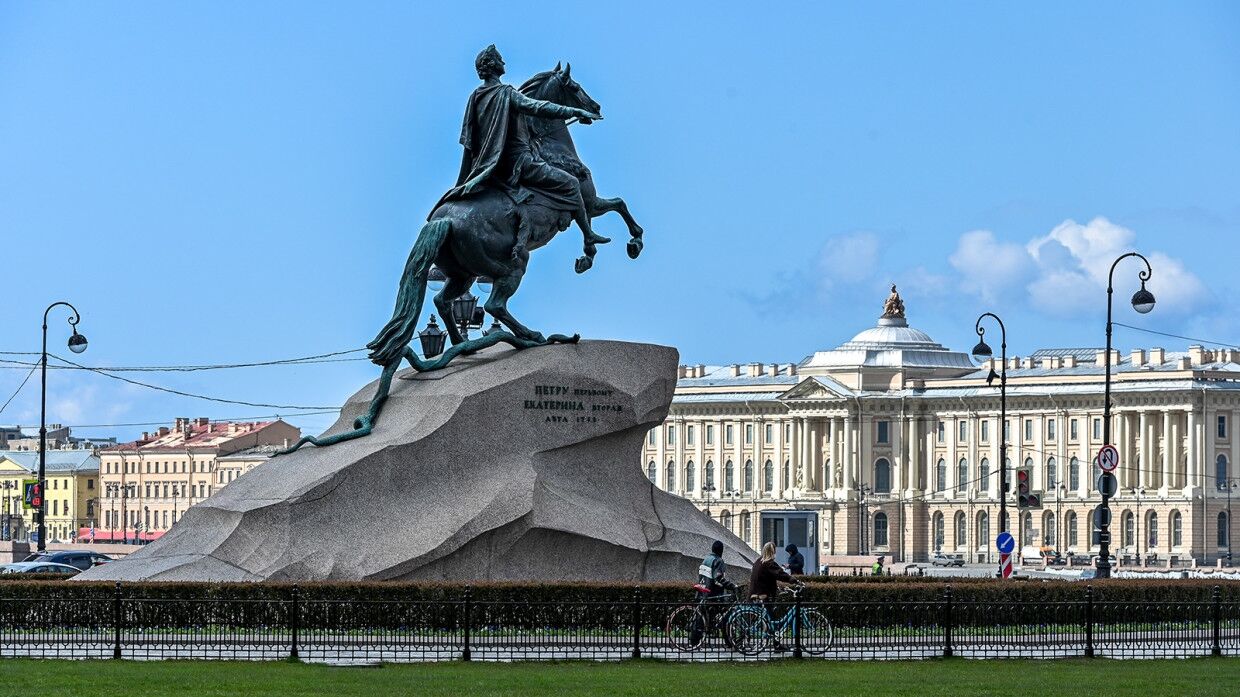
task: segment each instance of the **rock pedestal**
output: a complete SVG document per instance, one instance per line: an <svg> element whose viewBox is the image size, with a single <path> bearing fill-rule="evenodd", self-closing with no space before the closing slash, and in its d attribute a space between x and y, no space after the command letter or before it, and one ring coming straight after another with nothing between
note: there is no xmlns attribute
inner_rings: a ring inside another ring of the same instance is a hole
<svg viewBox="0 0 1240 697"><path fill-rule="evenodd" d="M602 341L519 350L499 346L461 358L440 372L399 374L372 435L323 448L307 447L264 463L189 510L165 536L124 559L86 571L79 579L240 581L247 580L492 580L693 581L698 564L714 539L724 540L726 562L747 567L754 554L744 543L687 502L654 487L638 464L642 438L667 415L675 384L678 353L669 347ZM374 382L351 397L328 434L348 430L374 394Z"/></svg>

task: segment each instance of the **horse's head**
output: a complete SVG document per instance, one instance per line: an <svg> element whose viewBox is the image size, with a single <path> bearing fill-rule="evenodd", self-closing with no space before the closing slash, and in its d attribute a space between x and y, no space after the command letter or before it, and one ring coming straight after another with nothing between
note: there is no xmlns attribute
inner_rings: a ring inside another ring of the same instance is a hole
<svg viewBox="0 0 1240 697"><path fill-rule="evenodd" d="M558 63L554 69L536 74L524 83L520 88L521 92L533 98L548 101L565 106L582 109L601 115L601 107L571 76L571 63L562 68Z"/></svg>

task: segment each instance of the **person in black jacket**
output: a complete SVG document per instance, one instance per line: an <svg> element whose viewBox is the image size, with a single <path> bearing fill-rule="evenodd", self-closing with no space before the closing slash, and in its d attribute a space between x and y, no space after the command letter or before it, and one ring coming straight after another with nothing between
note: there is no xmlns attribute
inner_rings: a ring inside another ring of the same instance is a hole
<svg viewBox="0 0 1240 697"><path fill-rule="evenodd" d="M716 540L712 545L710 554L705 557L699 568L699 574L698 583L709 589L709 596L714 597L721 595L726 591L735 590L735 585L726 578L726 565L722 558L724 547L722 541Z"/></svg>
<svg viewBox="0 0 1240 697"><path fill-rule="evenodd" d="M779 582L799 584L793 577L783 570L775 560L776 550L774 543L768 542L763 546L760 558L752 565L750 580L750 590L751 598L757 599L765 605L768 599L777 594ZM782 644L774 634L774 628L773 623L770 628L772 643L772 648L776 651L788 651L787 647Z"/></svg>
<svg viewBox="0 0 1240 697"><path fill-rule="evenodd" d="M804 570L805 560L803 555L799 552L798 547L794 544L788 544L784 551L789 555L788 558L787 570L792 576L804 575Z"/></svg>

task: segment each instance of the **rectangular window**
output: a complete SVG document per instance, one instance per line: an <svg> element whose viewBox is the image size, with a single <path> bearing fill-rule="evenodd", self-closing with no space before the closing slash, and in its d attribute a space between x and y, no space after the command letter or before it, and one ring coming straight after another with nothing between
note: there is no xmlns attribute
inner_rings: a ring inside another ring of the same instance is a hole
<svg viewBox="0 0 1240 697"><path fill-rule="evenodd" d="M667 445L671 446L676 444L676 427L672 425L666 426L667 434Z"/></svg>
<svg viewBox="0 0 1240 697"><path fill-rule="evenodd" d="M1055 419L1047 419L1047 439L1052 441L1056 439L1057 433L1057 425Z"/></svg>
<svg viewBox="0 0 1240 697"><path fill-rule="evenodd" d="M686 445L691 446L695 445L695 426L689 424L686 428Z"/></svg>
<svg viewBox="0 0 1240 697"><path fill-rule="evenodd" d="M981 442L989 442L989 420L984 420L980 422L980 438Z"/></svg>
<svg viewBox="0 0 1240 697"><path fill-rule="evenodd" d="M942 444L945 440L945 424L943 421L939 421L937 425L937 442Z"/></svg>
<svg viewBox="0 0 1240 697"><path fill-rule="evenodd" d="M90 490L94 490L95 488L95 481L93 478L87 480L87 489Z"/></svg>
<svg viewBox="0 0 1240 697"><path fill-rule="evenodd" d="M714 445L714 425L705 425L705 441L706 445Z"/></svg>
<svg viewBox="0 0 1240 697"><path fill-rule="evenodd" d="M766 424L764 431L764 442L767 444L771 444L773 441L773 426L770 424Z"/></svg>
<svg viewBox="0 0 1240 697"><path fill-rule="evenodd" d="M1092 424L1092 429L1093 433L1092 436L1094 440L1102 440L1102 422L1100 418L1094 417Z"/></svg>
<svg viewBox="0 0 1240 697"><path fill-rule="evenodd" d="M784 443L791 443L792 439L792 428L790 423L786 423L784 427Z"/></svg>
<svg viewBox="0 0 1240 697"><path fill-rule="evenodd" d="M961 420L958 423L958 442L963 443L967 442L968 438L968 428L967 421Z"/></svg>
<svg viewBox="0 0 1240 697"><path fill-rule="evenodd" d="M1217 435L1218 439L1227 439L1227 422L1226 415L1218 415L1217 420Z"/></svg>
<svg viewBox="0 0 1240 697"><path fill-rule="evenodd" d="M890 422L885 420L876 422L877 430L876 436L878 444L886 444L890 442Z"/></svg>
<svg viewBox="0 0 1240 697"><path fill-rule="evenodd" d="M1003 426L1003 441L1010 441L1010 420L1005 420Z"/></svg>
<svg viewBox="0 0 1240 697"><path fill-rule="evenodd" d="M754 437L754 429L753 424L746 424L745 433L745 444L752 444Z"/></svg>
<svg viewBox="0 0 1240 697"><path fill-rule="evenodd" d="M656 445L657 441L657 428L650 430L648 434L648 445L652 446Z"/></svg>
<svg viewBox="0 0 1240 697"><path fill-rule="evenodd" d="M1027 441L1031 441L1033 438L1033 423L1032 419L1026 419L1024 422L1024 439Z"/></svg>
<svg viewBox="0 0 1240 697"><path fill-rule="evenodd" d="M733 425L729 424L725 426L725 443L728 445L732 445L734 441L734 430Z"/></svg>
<svg viewBox="0 0 1240 697"><path fill-rule="evenodd" d="M1079 440L1078 419L1071 419L1069 423L1069 437L1071 441L1075 441Z"/></svg>

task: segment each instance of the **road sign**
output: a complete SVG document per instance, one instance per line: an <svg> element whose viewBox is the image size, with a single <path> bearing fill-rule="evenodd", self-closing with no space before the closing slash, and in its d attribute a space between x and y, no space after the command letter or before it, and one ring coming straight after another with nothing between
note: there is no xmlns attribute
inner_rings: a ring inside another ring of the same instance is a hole
<svg viewBox="0 0 1240 697"><path fill-rule="evenodd" d="M1011 558L1009 553L1000 553L1000 569L1002 578L1009 578L1012 574L1013 570L1012 565Z"/></svg>
<svg viewBox="0 0 1240 697"><path fill-rule="evenodd" d="M996 539L996 546L1001 555L1009 555L1015 550L1015 541L1010 532L1004 531L999 533Z"/></svg>
<svg viewBox="0 0 1240 697"><path fill-rule="evenodd" d="M1098 535L1099 543L1111 544L1111 534L1109 530L1105 531L1100 531Z"/></svg>
<svg viewBox="0 0 1240 697"><path fill-rule="evenodd" d="M1100 506L1094 509L1093 518L1095 527L1102 529L1109 527L1111 520L1111 512L1109 508L1104 509Z"/></svg>
<svg viewBox="0 0 1240 697"><path fill-rule="evenodd" d="M1097 482L1097 489L1101 495L1109 498L1115 496L1117 492L1117 478L1110 472L1103 472L1098 475Z"/></svg>
<svg viewBox="0 0 1240 697"><path fill-rule="evenodd" d="M1100 469L1106 472L1112 472L1118 467L1119 461L1119 455L1118 451L1114 445L1107 444L1102 447L1099 452L1096 461Z"/></svg>

